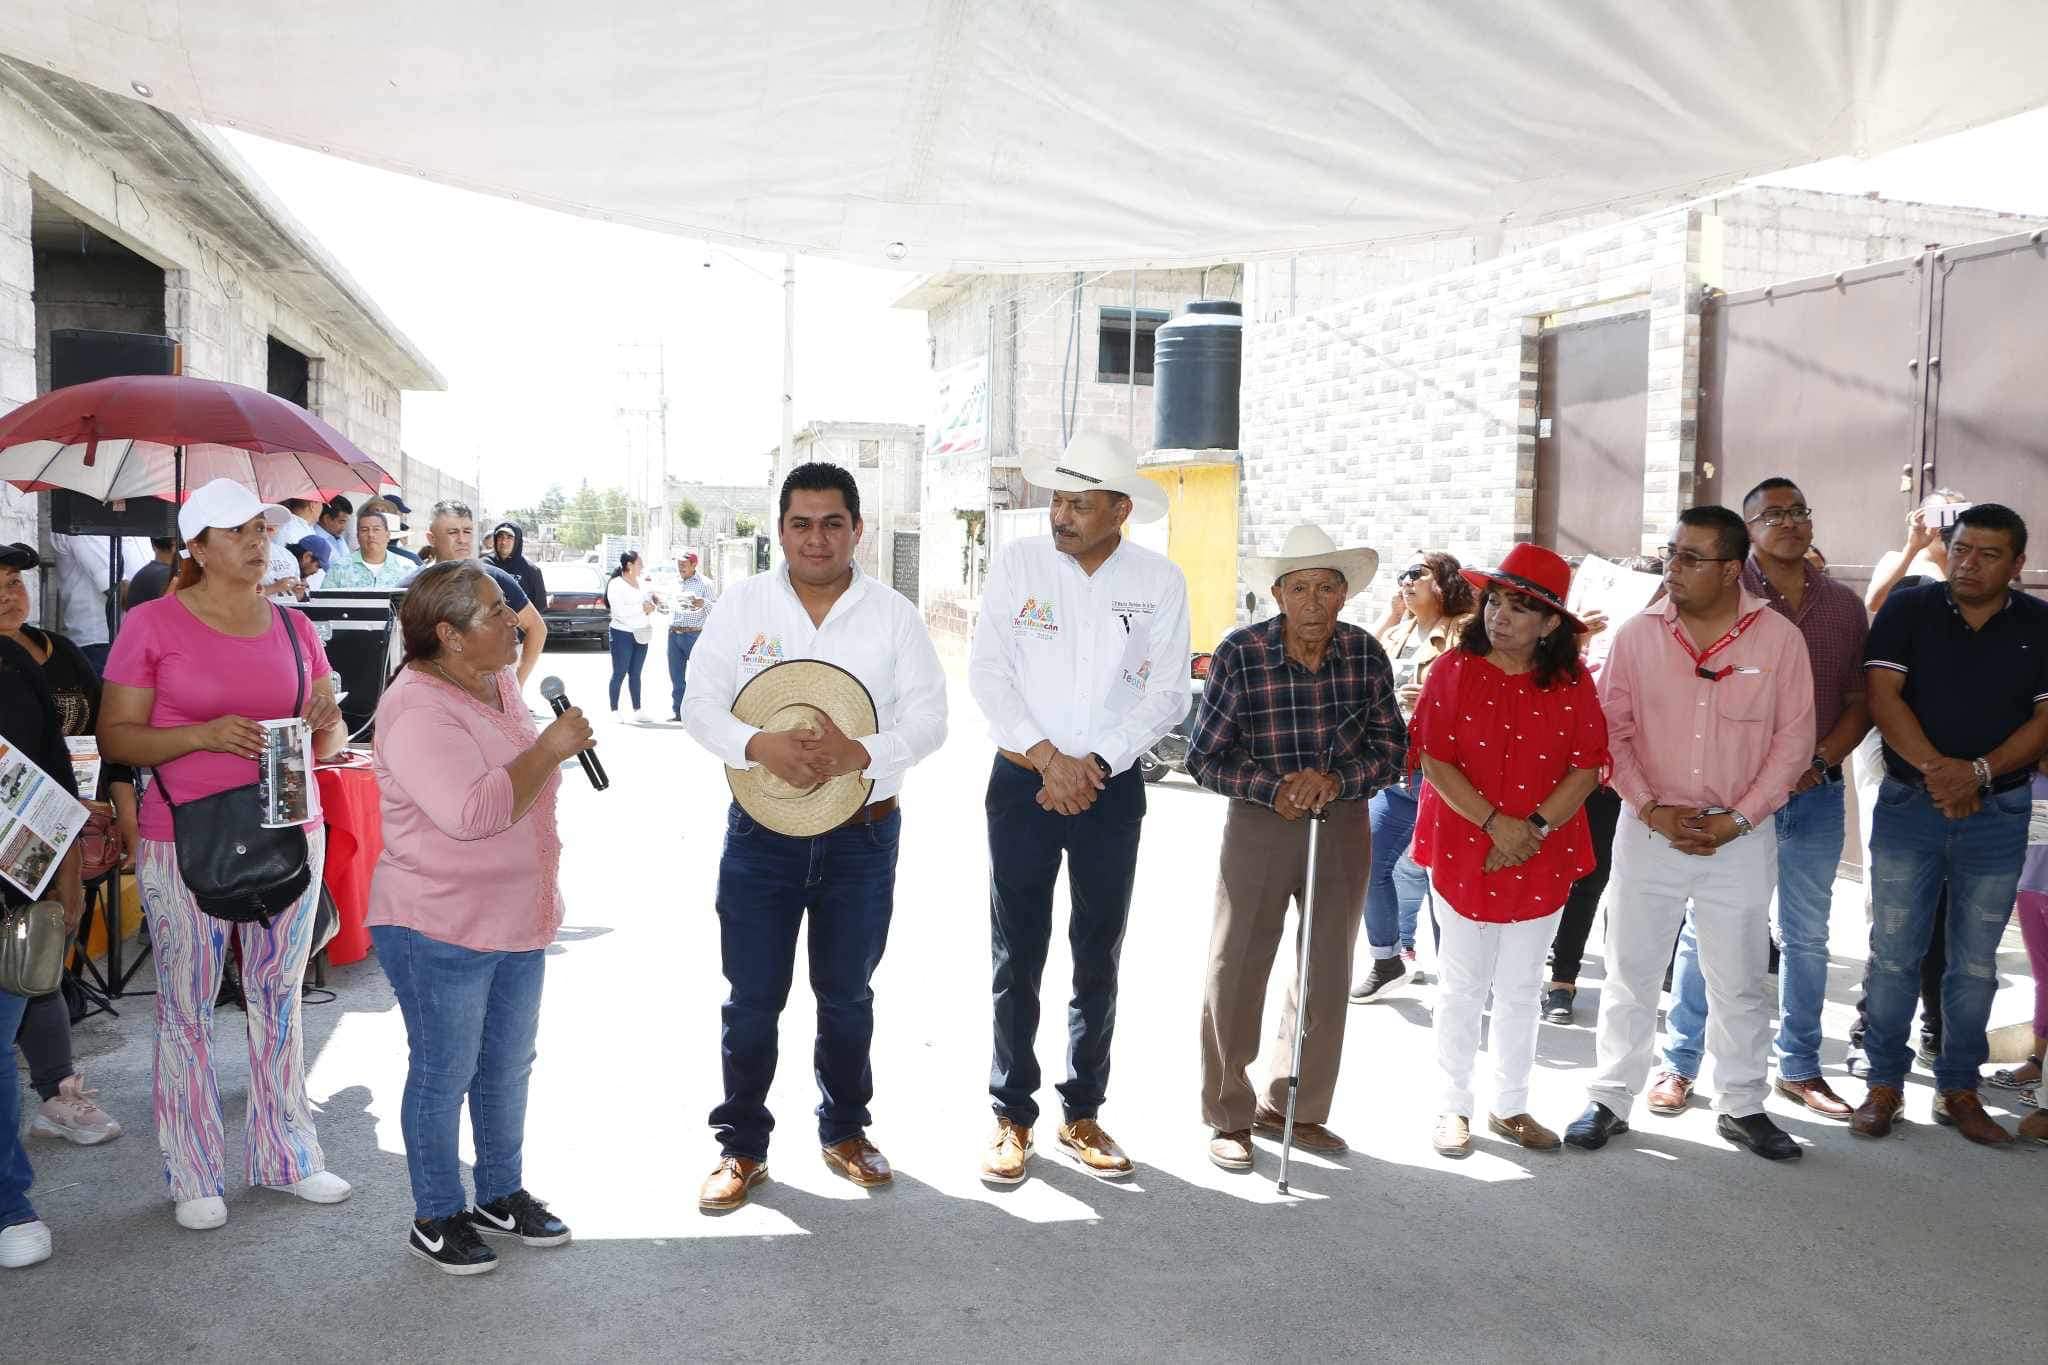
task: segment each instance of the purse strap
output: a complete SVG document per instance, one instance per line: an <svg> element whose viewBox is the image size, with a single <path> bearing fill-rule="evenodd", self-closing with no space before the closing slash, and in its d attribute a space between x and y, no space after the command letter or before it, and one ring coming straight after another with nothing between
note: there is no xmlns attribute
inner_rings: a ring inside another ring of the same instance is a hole
<svg viewBox="0 0 2048 1365"><path fill-rule="evenodd" d="M272 601L271 605L276 619L283 627L293 658L295 686L295 699L292 710L292 716L299 716L305 703L305 669L302 651L290 621L285 618L283 609ZM166 804L175 807L175 803L169 790L162 767L152 768L157 784L162 787Z"/></svg>

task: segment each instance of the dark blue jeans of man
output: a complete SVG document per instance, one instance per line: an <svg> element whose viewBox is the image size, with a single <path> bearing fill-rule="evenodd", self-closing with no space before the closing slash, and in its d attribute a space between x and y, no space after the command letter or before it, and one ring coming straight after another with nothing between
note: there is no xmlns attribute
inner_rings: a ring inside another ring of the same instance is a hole
<svg viewBox="0 0 2048 1365"><path fill-rule="evenodd" d="M892 912L901 812L808 838L788 837L757 825L736 803L729 807L717 895L722 965L730 990L721 1010L724 1099L710 1114L724 1154L765 1161L774 1120L765 1103L778 1061L778 1021L792 985L798 929L808 915L809 980L816 1000L817 1026L813 1063L822 1102L816 1107L820 1145L830 1146L862 1133L872 1121L868 1106L874 1092L870 1053L874 1021L871 978L884 952Z"/></svg>
<svg viewBox="0 0 2048 1365"><path fill-rule="evenodd" d="M1936 904L1943 879L1948 884L1947 961L1941 986L1942 1047L1934 1067L1937 1090L1975 1090L1988 1053L1986 1026L1996 986L1996 952L2012 911L2025 854L2031 801L2027 785L1984 797L1979 811L1958 821L1944 817L1925 791L1887 776L1879 790L1873 817L1871 951L1866 982L1869 1083L1899 1088L1911 1064L1910 1026L1920 991L1920 963L1930 944Z"/></svg>
<svg viewBox="0 0 2048 1365"><path fill-rule="evenodd" d="M686 686L686 672L690 656L701 634L699 630L679 630L672 628L668 631L667 660L672 692L671 713L679 714L684 699Z"/></svg>
<svg viewBox="0 0 2048 1365"><path fill-rule="evenodd" d="M622 683L630 684L630 704L636 711L641 708L641 676L649 646L638 641L633 634L613 628L609 632L612 672L609 684L610 710L618 711Z"/></svg>
<svg viewBox="0 0 2048 1365"><path fill-rule="evenodd" d="M1028 1128L1036 1123L1041 1075L1034 1047L1040 1020L1040 989L1052 928L1055 884L1064 854L1071 897L1068 935L1074 975L1068 1010L1068 1080L1057 1086L1067 1123L1096 1117L1106 1097L1116 1011L1120 952L1127 921L1146 800L1142 777L1135 766L1110 779L1092 806L1078 816L1062 816L1037 806L1040 776L997 755L985 798L990 852L994 1022L994 1046L990 1085L995 1111Z"/></svg>
<svg viewBox="0 0 2048 1365"><path fill-rule="evenodd" d="M0 1053L4 1053L4 1063L0 1063L0 1228L38 1220L28 1196L34 1177L21 1136L20 1093L13 1040L28 1002L25 998L0 991Z"/></svg>
<svg viewBox="0 0 2048 1365"><path fill-rule="evenodd" d="M411 1056L401 1105L401 1125L417 1219L446 1218L466 1207L459 1161L460 1118L465 1095L469 1104L476 1159L473 1175L476 1204L491 1203L522 1188L524 1126L544 973L544 951L492 952L459 947L400 926L378 925L370 928L377 959L392 986L407 1029Z"/></svg>

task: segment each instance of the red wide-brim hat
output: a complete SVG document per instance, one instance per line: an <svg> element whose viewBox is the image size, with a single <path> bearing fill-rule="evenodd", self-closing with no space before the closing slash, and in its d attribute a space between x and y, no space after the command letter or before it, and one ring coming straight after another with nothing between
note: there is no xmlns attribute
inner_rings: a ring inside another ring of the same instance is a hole
<svg viewBox="0 0 2048 1365"><path fill-rule="evenodd" d="M1489 569L1465 569L1460 573L1474 589L1482 592L1490 586L1498 585L1525 595L1562 616L1574 631L1583 630L1583 622L1565 606L1571 583L1571 568L1563 558L1552 551L1536 545L1523 543L1513 546L1497 568Z"/></svg>

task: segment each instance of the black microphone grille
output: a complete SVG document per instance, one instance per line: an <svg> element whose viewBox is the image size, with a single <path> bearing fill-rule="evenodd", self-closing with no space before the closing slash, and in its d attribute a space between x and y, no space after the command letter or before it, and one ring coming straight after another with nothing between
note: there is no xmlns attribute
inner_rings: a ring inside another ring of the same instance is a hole
<svg viewBox="0 0 2048 1365"><path fill-rule="evenodd" d="M564 684L559 677L550 675L541 682L539 690L544 699L551 701L565 697L566 691Z"/></svg>

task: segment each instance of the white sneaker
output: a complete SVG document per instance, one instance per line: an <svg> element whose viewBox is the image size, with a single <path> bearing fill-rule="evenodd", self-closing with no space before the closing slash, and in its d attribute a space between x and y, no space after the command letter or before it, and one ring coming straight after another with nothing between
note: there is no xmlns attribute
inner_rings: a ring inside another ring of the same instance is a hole
<svg viewBox="0 0 2048 1365"><path fill-rule="evenodd" d="M227 1210L224 1199L219 1197L206 1197L197 1199L179 1201L175 1208L175 1219L179 1226L192 1230L208 1230L223 1226L227 1220Z"/></svg>
<svg viewBox="0 0 2048 1365"><path fill-rule="evenodd" d="M291 1184L270 1187L313 1203L324 1204L337 1204L348 1199L352 1193L352 1187L347 1181L329 1171L319 1171Z"/></svg>
<svg viewBox="0 0 2048 1365"><path fill-rule="evenodd" d="M9 1268L25 1267L49 1259L52 1251L52 1240L47 1226L39 1220L9 1226L0 1230L0 1267Z"/></svg>
<svg viewBox="0 0 2048 1365"><path fill-rule="evenodd" d="M65 1139L79 1145L95 1145L121 1136L123 1129L91 1099L97 1092L84 1086L82 1075L74 1074L61 1081L58 1095L42 1103L35 1112L30 1127L33 1134Z"/></svg>

